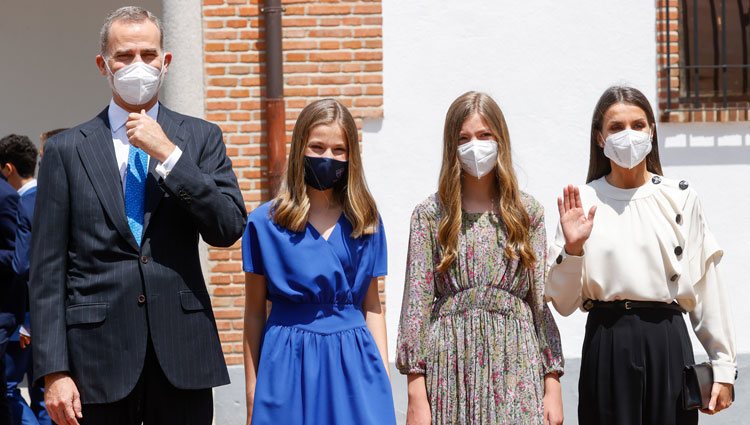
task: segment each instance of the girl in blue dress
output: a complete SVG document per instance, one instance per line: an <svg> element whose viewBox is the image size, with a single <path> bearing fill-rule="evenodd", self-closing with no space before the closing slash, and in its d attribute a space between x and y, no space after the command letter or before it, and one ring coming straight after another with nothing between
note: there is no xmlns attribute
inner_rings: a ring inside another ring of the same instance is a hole
<svg viewBox="0 0 750 425"><path fill-rule="evenodd" d="M386 240L375 202L365 183L359 149L357 127L349 111L334 99L315 101L303 109L294 127L285 181L275 199L258 207L250 214L242 242L246 287L244 339L248 424L301 425L381 425L396 424L387 366L386 327L378 292L378 277L387 275ZM266 318L266 299L271 302L271 314Z"/></svg>

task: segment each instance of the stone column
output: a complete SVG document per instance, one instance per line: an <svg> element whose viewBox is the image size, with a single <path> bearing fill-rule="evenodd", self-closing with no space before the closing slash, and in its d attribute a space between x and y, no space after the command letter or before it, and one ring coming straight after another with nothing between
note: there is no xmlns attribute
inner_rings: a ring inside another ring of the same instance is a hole
<svg viewBox="0 0 750 425"><path fill-rule="evenodd" d="M202 5L201 0L162 0L162 22L164 30L164 48L173 54L173 58L163 85L160 99L169 108L183 114L201 118L205 117L205 104L203 52L203 36ZM210 281L210 264L208 260L208 245L201 240L199 250L203 275L206 282Z"/></svg>
<svg viewBox="0 0 750 425"><path fill-rule="evenodd" d="M161 99L167 107L183 114L204 118L205 99L204 94L203 38L202 21L202 7L201 0L162 0L162 20L164 28L164 39L165 49L173 53L173 59L163 86Z"/></svg>

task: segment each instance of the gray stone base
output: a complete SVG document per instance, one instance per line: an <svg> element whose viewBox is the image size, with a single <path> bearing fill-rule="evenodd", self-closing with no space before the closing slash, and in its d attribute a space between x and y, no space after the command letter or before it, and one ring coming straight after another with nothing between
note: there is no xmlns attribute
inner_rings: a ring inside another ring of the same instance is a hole
<svg viewBox="0 0 750 425"><path fill-rule="evenodd" d="M245 425L244 369L240 366L229 367L232 384L222 387L216 388L214 393L215 405L215 425ZM750 375L750 354L743 354L738 356L740 371L736 387L736 402L730 409L713 416L700 414L700 425L737 425L750 424ZM577 387L580 365L580 359L566 359L566 375L562 377L565 424L577 424ZM394 401L399 425L405 424L407 402L406 379L391 364L391 372Z"/></svg>

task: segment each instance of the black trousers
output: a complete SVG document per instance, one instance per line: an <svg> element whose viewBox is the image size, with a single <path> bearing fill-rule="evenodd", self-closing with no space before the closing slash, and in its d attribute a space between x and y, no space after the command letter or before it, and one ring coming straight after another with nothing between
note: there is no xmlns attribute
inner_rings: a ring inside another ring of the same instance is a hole
<svg viewBox="0 0 750 425"><path fill-rule="evenodd" d="M698 423L698 410L686 411L682 408L682 374L685 365L694 363L692 347L682 314L674 310L664 309L644 309L620 310L596 308L588 313L583 349L579 387L579 423L585 425L690 425Z"/></svg>
<svg viewBox="0 0 750 425"><path fill-rule="evenodd" d="M187 390L175 388L165 376L159 364L150 342L149 342L143 370L138 382L132 392L125 398L117 402L104 404L84 404L83 409L83 420L78 422L85 425L211 425L213 418L213 408L212 389Z"/></svg>

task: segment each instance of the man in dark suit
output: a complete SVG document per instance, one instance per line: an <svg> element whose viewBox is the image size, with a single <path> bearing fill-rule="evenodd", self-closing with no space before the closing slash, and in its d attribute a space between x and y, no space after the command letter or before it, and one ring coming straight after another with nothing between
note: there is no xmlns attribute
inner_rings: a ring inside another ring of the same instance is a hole
<svg viewBox="0 0 750 425"><path fill-rule="evenodd" d="M31 361L30 328L28 321L28 305L27 301L29 269L29 257L32 222L36 198L36 180L34 176L37 162L38 152L32 141L26 136L12 134L0 139L0 173L17 192L20 197L18 208L14 253L12 263L15 281L11 297L20 313L16 318L20 325L11 338L5 357L6 366L4 371L7 382L7 389L14 425L29 424L50 425L51 421L46 411L43 400L43 389L38 385L33 385ZM21 395L19 385L28 375L30 407Z"/></svg>
<svg viewBox="0 0 750 425"><path fill-rule="evenodd" d="M10 406L6 394L6 388L4 356L11 336L17 326L19 307L12 295L14 290L14 277L12 267L16 226L17 209L19 197L17 193L4 179L0 179L0 394L0 425L10 424L11 418Z"/></svg>
<svg viewBox="0 0 750 425"><path fill-rule="evenodd" d="M246 217L245 206L217 125L173 112L158 102L158 88L173 56L163 51L161 26L154 14L137 7L123 7L109 14L101 30L101 54L96 58L99 70L109 81L114 96L108 107L92 120L54 136L46 144L38 179L37 206L33 224L30 290L35 375L45 379L47 409L57 424L211 424L213 411L211 388L230 382L199 260L199 236L211 245L229 247L242 235Z"/></svg>

